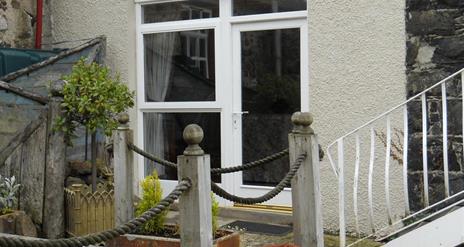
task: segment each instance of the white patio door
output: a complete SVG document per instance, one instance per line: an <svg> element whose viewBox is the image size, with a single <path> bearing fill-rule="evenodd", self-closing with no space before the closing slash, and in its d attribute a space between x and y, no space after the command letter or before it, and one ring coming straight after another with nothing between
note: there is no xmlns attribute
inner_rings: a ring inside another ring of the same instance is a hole
<svg viewBox="0 0 464 247"><path fill-rule="evenodd" d="M176 161L177 156L183 153L186 146L181 133L187 124L196 123L203 127L206 136L200 146L211 156L211 166L215 168L233 166L264 157L288 147L287 135L291 128L290 117L294 111L308 110L308 97L309 91L307 69L308 65L306 0L281 1L273 0L254 1L232 0L187 1L165 0L140 0L136 7L137 39L137 144L148 152L167 160ZM213 176L212 180L229 192L240 196L255 197L268 192L283 178L288 170L288 156L263 167L243 172ZM160 177L165 195L177 185L177 171L139 157L137 170L140 179L156 171ZM289 188L266 205L291 206L291 198ZM233 205L225 200L221 200L221 205Z"/></svg>
<svg viewBox="0 0 464 247"><path fill-rule="evenodd" d="M240 164L259 159L282 150L288 147L288 134L292 127L290 119L293 112L302 110L307 112L309 103L309 87L307 70L308 66L308 57L307 47L308 43L306 19L294 19L290 20L278 20L236 24L232 24L232 47L233 89L232 98L233 104L232 111L233 164ZM234 193L243 197L255 197L265 194L277 185L287 173L289 168L289 161L288 156L267 165L247 171L236 173L233 176ZM263 204L275 206L291 206L291 190L288 188L273 199Z"/></svg>

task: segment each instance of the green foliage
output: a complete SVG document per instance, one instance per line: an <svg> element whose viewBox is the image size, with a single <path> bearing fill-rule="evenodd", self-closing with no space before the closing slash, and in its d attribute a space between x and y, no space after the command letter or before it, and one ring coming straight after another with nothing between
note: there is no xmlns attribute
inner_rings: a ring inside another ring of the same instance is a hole
<svg viewBox="0 0 464 247"><path fill-rule="evenodd" d="M213 236L215 235L216 231L217 231L219 226L218 225L219 207L219 203L215 198L213 193L211 193L212 209L212 230Z"/></svg>
<svg viewBox="0 0 464 247"><path fill-rule="evenodd" d="M18 199L17 198L17 194L19 190L20 186L21 185L16 183L16 179L14 176L10 178L6 177L2 178L0 174L0 213L3 214L11 213L12 212L15 207L16 209Z"/></svg>
<svg viewBox="0 0 464 247"><path fill-rule="evenodd" d="M136 212L136 216L139 216L150 209L156 206L162 199L163 190L162 190L160 181L157 173L156 169L151 176L148 176L141 182L141 186L143 190L142 198L137 207ZM145 233L157 233L161 232L164 228L164 224L167 211L162 212L162 213L146 222L142 227L142 231Z"/></svg>
<svg viewBox="0 0 464 247"><path fill-rule="evenodd" d="M125 84L121 83L119 75L111 76L109 68L95 63L87 64L82 57L73 67L72 73L62 78L66 82L63 88L63 95L64 99L62 106L64 112L62 117L58 119L55 124L55 129L65 132L68 142L73 135L79 123L85 126L92 134L99 128L103 129L106 135L110 135L113 129L117 127L116 115L134 106L134 93L129 90Z"/></svg>

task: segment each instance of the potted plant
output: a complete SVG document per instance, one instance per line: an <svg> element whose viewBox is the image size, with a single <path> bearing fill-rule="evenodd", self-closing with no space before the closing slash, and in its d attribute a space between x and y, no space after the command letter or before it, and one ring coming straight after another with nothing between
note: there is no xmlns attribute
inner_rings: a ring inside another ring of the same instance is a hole
<svg viewBox="0 0 464 247"><path fill-rule="evenodd" d="M36 228L31 219L25 212L15 210L17 207L17 194L21 185L16 183L16 179L13 175L11 178L0 176L0 232L4 233L27 236L32 237L37 237L37 232Z"/></svg>
<svg viewBox="0 0 464 247"><path fill-rule="evenodd" d="M92 190L95 191L97 182L96 145L96 134L98 129L102 129L107 136L111 135L112 130L116 128L118 124L116 117L119 113L123 112L134 105L134 93L129 90L125 84L121 83L119 75L112 76L108 67L93 63L88 64L83 57L73 67L72 73L62 78L66 83L62 87L63 101L62 105L63 111L63 116L57 119L55 126L56 129L64 132L66 137L67 143L70 144L71 137L75 136L75 131L79 124L83 125L91 134L91 172Z"/></svg>
<svg viewBox="0 0 464 247"><path fill-rule="evenodd" d="M106 246L113 247L132 247L130 246L143 247L159 246L168 247L180 247L180 242L179 227L175 225L169 225L165 224L165 220L167 211L164 212L155 217L143 225L133 234L128 234L117 238L108 242ZM156 170L155 170L151 176L148 176L140 183L143 190L142 199L138 204L136 210L136 215L140 215L151 208L157 205L162 199L163 192L161 186ZM218 229L218 224L217 219L219 212L219 204L214 198L212 193L212 222L213 228L214 246L219 247L240 247L240 233L229 230Z"/></svg>

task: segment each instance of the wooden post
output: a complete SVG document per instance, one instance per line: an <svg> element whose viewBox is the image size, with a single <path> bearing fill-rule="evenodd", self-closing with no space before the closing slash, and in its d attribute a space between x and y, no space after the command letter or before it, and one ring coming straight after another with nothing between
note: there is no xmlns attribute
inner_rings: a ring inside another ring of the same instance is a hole
<svg viewBox="0 0 464 247"><path fill-rule="evenodd" d="M114 182L115 186L114 190L115 208L115 224L119 225L123 224L132 219L134 214L133 195L133 164L132 153L128 147L127 142L131 141L132 135L131 131L128 127L129 118L128 114L124 113L119 115L118 119L120 126L115 130L113 138L114 152Z"/></svg>
<svg viewBox="0 0 464 247"><path fill-rule="evenodd" d="M184 155L178 156L178 176L179 180L184 179L190 179L192 183L192 187L181 195L179 199L179 214L181 243L182 247L212 247L212 226L211 197L210 156L204 154L204 151L200 148L199 144L203 139L203 131L199 125L191 124L184 129L183 137L188 146L184 152Z"/></svg>
<svg viewBox="0 0 464 247"><path fill-rule="evenodd" d="M294 240L295 244L299 246L312 247L324 247L321 203L319 183L319 150L317 138L310 126L313 121L312 116L308 113L298 113L292 115L292 121L295 127L293 131L289 135L290 165L294 162L300 154L307 153L307 157L302 164L292 182L292 196L293 218Z"/></svg>
<svg viewBox="0 0 464 247"><path fill-rule="evenodd" d="M61 106L63 99L61 93L63 82L61 81L57 81L52 85L51 92L52 96L49 102L48 109L48 116L46 156L45 174L46 174L44 193L43 231L46 238L52 239L64 237L65 229L65 196L64 192L66 173L66 149L64 133L60 131L53 130L53 127L58 117L60 117L62 113Z"/></svg>

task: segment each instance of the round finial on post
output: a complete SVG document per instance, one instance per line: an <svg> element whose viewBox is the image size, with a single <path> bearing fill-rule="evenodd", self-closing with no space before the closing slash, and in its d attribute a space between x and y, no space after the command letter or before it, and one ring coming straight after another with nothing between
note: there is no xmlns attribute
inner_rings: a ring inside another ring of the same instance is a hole
<svg viewBox="0 0 464 247"><path fill-rule="evenodd" d="M313 115L308 112L302 112L299 116L299 122L302 127L301 128L301 132L304 133L308 133L313 134L314 132L312 128L310 127L313 122Z"/></svg>
<svg viewBox="0 0 464 247"><path fill-rule="evenodd" d="M124 112L125 113L122 113L118 114L117 119L117 120L121 126L126 126L130 120L129 114Z"/></svg>
<svg viewBox="0 0 464 247"><path fill-rule="evenodd" d="M199 145L202 141L204 137L204 133L202 128L199 125L195 124L190 124L184 129L183 134L184 141L188 144L188 147L184 150L184 155L202 155L205 153Z"/></svg>
<svg viewBox="0 0 464 247"><path fill-rule="evenodd" d="M297 133L301 131L301 127L300 118L301 112L296 112L291 116L291 120L294 126L294 127L292 131L292 132Z"/></svg>
<svg viewBox="0 0 464 247"><path fill-rule="evenodd" d="M308 112L296 112L292 115L291 119L294 126L293 132L296 133L314 133L310 126L313 122L313 119L312 115Z"/></svg>
<svg viewBox="0 0 464 247"><path fill-rule="evenodd" d="M63 90L65 82L66 81L61 80L57 80L57 81L52 82L50 86L50 92L53 97L62 97L63 95Z"/></svg>
<svg viewBox="0 0 464 247"><path fill-rule="evenodd" d="M310 126L313 122L313 115L308 112L303 112L299 114L299 121L300 125L306 127Z"/></svg>

